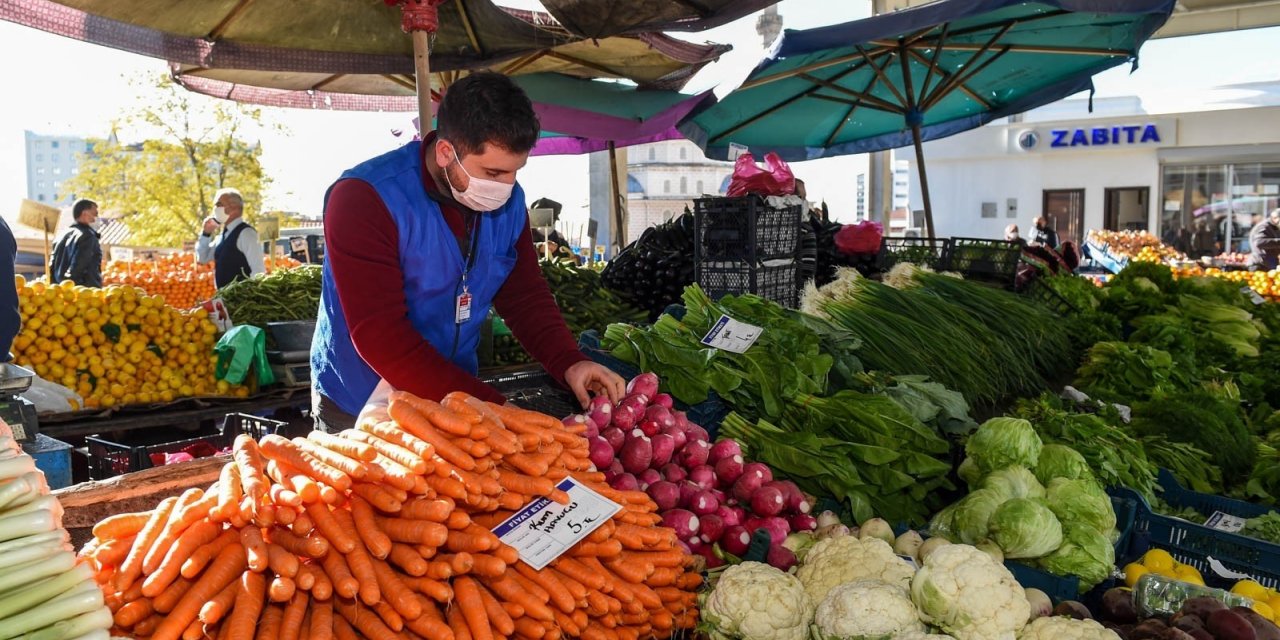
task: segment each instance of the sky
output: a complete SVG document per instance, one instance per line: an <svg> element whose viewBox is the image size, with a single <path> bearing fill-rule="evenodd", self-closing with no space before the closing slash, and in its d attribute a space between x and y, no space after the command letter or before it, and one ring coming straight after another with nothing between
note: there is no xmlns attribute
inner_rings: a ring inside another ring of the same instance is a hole
<svg viewBox="0 0 1280 640"><path fill-rule="evenodd" d="M0 83L7 95L0 103L0 207L14 207L26 193L23 131L91 137L105 136L138 98L127 78L167 72L163 61L80 42L0 21L0 59L15 61L0 65ZM1138 95L1149 113L1166 113L1195 110L1223 96L1212 87L1249 81L1280 80L1274 61L1280 60L1280 28L1151 41L1142 49L1138 71L1130 73L1127 65L1096 76L1097 98ZM344 169L404 143L391 132L412 130L409 114L266 109L269 122L285 125L285 131L262 134L264 168L275 180L260 207L318 214L325 190ZM742 80L764 53L753 15L716 29L694 34L672 34L689 40L731 43L736 48L696 76L685 89L694 92L719 86L722 94ZM518 178L531 197L547 196L565 204L567 219L583 215L588 198L588 164L586 156L534 157ZM804 179L811 199L827 201L833 213L847 220L854 207L854 176L866 169L865 156L799 162L793 170ZM787 28L809 28L867 17L870 5L868 0L782 0L777 6ZM540 10L538 0L498 0L499 4Z"/></svg>

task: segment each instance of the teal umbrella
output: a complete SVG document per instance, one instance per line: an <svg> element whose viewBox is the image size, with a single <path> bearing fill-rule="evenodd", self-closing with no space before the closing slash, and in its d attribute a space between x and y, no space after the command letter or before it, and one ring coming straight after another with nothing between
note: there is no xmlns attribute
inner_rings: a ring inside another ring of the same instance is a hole
<svg viewBox="0 0 1280 640"><path fill-rule="evenodd" d="M788 161L798 161L915 145L929 235L934 231L921 142L947 136L1092 88L1092 75L1136 58L1139 46L1167 20L1175 0L943 0L927 5L839 25L785 33L774 53L760 64L744 84L682 125L682 131L711 157L726 158L731 144L744 145L758 156L772 150Z"/></svg>

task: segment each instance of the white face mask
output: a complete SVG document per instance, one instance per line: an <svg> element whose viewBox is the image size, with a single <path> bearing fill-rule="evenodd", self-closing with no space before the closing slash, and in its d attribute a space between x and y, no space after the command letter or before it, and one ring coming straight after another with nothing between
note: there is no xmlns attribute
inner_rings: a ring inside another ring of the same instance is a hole
<svg viewBox="0 0 1280 640"><path fill-rule="evenodd" d="M98 218L89 224L90 228L96 231L100 231L104 225L102 219Z"/></svg>
<svg viewBox="0 0 1280 640"><path fill-rule="evenodd" d="M496 181L477 178L469 173L462 164L454 147L454 160L469 180L467 189L462 191L458 190L449 179L447 169L444 173L454 199L461 204L475 211L482 212L488 212L496 210L504 205L510 198L514 185Z"/></svg>
<svg viewBox="0 0 1280 640"><path fill-rule="evenodd" d="M225 223L227 219L227 215L226 208L222 206L215 206L213 215L216 221L220 224Z"/></svg>

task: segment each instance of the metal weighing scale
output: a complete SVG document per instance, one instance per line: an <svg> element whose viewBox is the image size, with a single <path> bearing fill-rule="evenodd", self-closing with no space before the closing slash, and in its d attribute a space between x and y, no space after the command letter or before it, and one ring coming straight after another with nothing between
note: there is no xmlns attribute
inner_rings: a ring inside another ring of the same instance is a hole
<svg viewBox="0 0 1280 640"><path fill-rule="evenodd" d="M267 322L267 329L274 339L274 349L267 351L267 357L276 379L287 386L294 387L310 386L311 381L310 358L310 348L315 325L315 321Z"/></svg>
<svg viewBox="0 0 1280 640"><path fill-rule="evenodd" d="M0 363L0 418L11 427L15 439L22 444L34 441L38 432L38 423L36 407L31 403L20 396L31 387L35 375L32 371L10 363Z"/></svg>

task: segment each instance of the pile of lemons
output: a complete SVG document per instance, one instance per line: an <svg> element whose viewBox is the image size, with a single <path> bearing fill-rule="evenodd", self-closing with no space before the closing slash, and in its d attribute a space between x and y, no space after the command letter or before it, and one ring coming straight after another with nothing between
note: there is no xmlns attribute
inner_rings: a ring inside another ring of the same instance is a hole
<svg viewBox="0 0 1280 640"><path fill-rule="evenodd" d="M72 389L84 398L84 407L71 406L71 410L169 402L180 398L208 396L248 397L249 389L215 380L217 328L204 310L182 311L165 304L163 299L132 286L110 286L102 289L79 287L68 281L55 286L39 281L28 283L20 275L16 280L23 326L12 347L16 364L32 369L45 379Z"/></svg>
<svg viewBox="0 0 1280 640"><path fill-rule="evenodd" d="M1142 576L1151 573L1198 585L1204 586L1203 577L1195 567L1178 562L1170 553L1162 549L1151 549L1138 561L1124 566L1125 582L1128 587L1133 588ZM1234 585L1231 592L1253 600L1252 610L1275 623L1280 615L1280 593L1264 586L1253 580L1241 580Z"/></svg>

